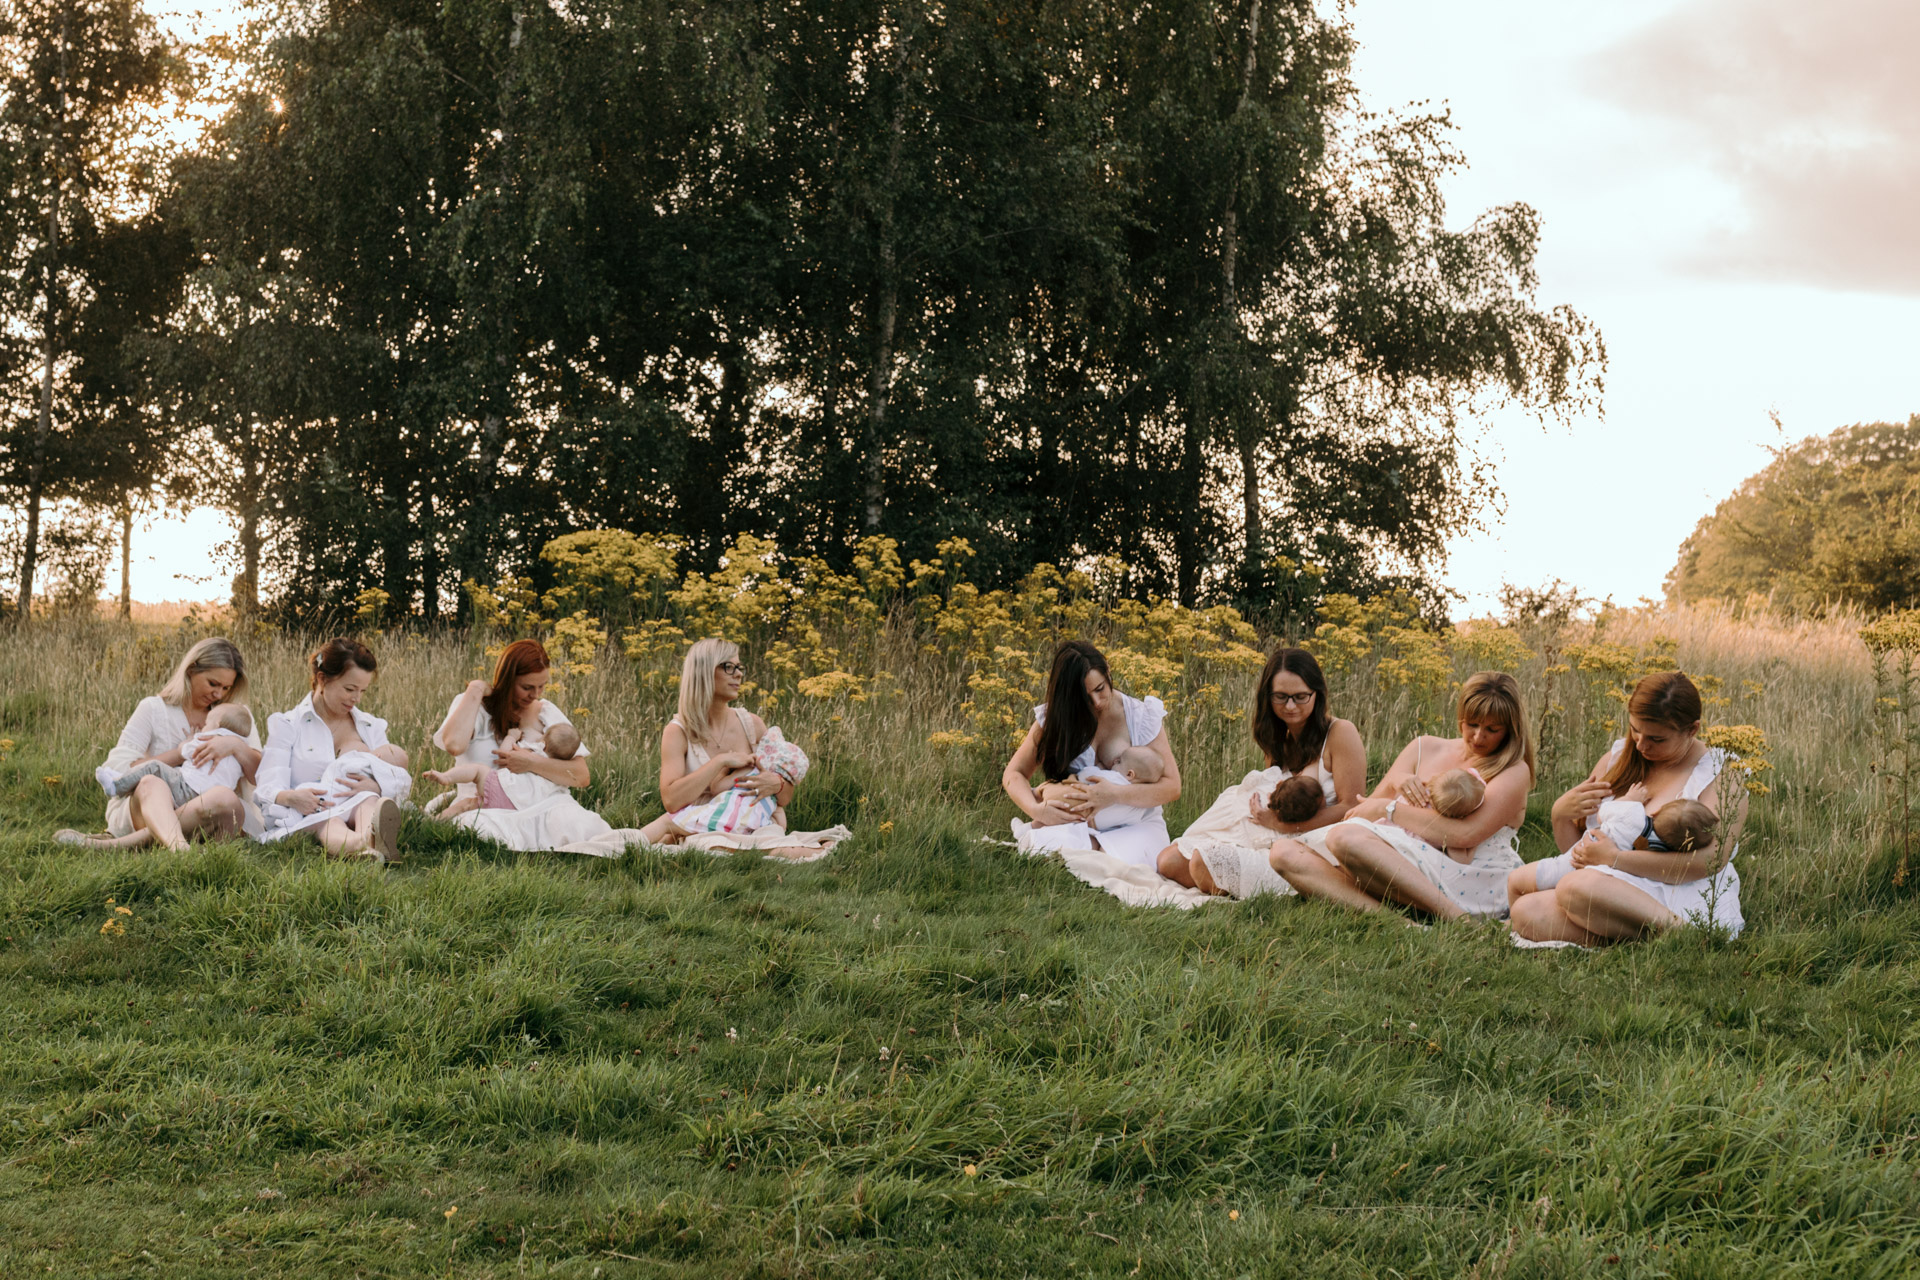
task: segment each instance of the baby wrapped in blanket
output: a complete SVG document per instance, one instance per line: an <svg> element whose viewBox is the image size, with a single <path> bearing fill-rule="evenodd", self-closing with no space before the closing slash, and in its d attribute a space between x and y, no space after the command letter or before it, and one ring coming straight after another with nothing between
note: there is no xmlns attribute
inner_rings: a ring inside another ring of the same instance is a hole
<svg viewBox="0 0 1920 1280"><path fill-rule="evenodd" d="M710 834L746 835L768 824L779 808L777 793L759 796L751 790L735 786L712 798L669 812L642 829L642 839L653 844L675 844L691 835ZM775 774L788 783L797 784L804 778L811 764L801 748L786 739L780 728L770 726L753 751L754 765L757 771Z"/></svg>
<svg viewBox="0 0 1920 1280"><path fill-rule="evenodd" d="M327 765L319 781L323 806L343 802L352 792L352 782L362 779L373 780L382 795L404 798L410 791L412 784L407 753L397 746L384 745L368 751L356 750L343 752Z"/></svg>

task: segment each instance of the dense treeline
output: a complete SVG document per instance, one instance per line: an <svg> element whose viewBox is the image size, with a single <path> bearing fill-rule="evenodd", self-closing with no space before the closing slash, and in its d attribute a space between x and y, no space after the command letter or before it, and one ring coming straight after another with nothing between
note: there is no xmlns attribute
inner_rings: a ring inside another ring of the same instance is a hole
<svg viewBox="0 0 1920 1280"><path fill-rule="evenodd" d="M1765 597L1774 608L1813 613L1835 605L1857 605L1872 611L1920 607L1920 414L1903 423L1858 424L1778 450L1769 466L1748 479L1699 524L1684 544L1666 585L1670 598L1687 602Z"/></svg>
<svg viewBox="0 0 1920 1280"><path fill-rule="evenodd" d="M1563 416L1597 401L1605 352L1580 315L1535 303L1536 215L1515 204L1449 229L1437 183L1457 160L1442 116L1364 116L1349 72L1352 32L1307 0L1038 0L940 5L851 0L570 0L326 0L277 12L254 29L205 136L158 164L101 151L91 187L51 138L131 128L143 104L210 90L125 0L22 0L7 23L8 335L41 334L40 353L9 353L1 480L28 511L61 496L109 507L157 487L231 511L239 532L236 601L322 611L375 586L412 613L442 618L467 608L460 583L540 567L536 552L554 536L596 526L678 535L699 567L744 532L842 564L862 536L888 535L910 556L963 536L985 582L1008 582L1034 563L1117 557L1134 592L1262 602L1287 593L1303 560L1331 590L1421 584L1453 535L1497 503L1491 471L1462 432L1466 413L1491 396ZM73 125L74 49L146 49L146 75ZM85 217L136 240L112 262L45 231ZM86 379L80 335L97 329L110 376Z"/></svg>

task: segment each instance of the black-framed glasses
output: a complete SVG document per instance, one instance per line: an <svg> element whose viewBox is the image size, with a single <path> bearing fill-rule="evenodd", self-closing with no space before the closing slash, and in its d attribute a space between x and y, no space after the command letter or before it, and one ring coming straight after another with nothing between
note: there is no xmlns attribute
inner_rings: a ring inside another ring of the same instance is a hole
<svg viewBox="0 0 1920 1280"><path fill-rule="evenodd" d="M1276 692L1271 692L1269 696L1271 704L1277 707L1310 706L1318 695L1310 691L1305 693L1291 694Z"/></svg>
<svg viewBox="0 0 1920 1280"><path fill-rule="evenodd" d="M717 670L736 676L744 674L744 665L737 661L728 661L717 664Z"/></svg>

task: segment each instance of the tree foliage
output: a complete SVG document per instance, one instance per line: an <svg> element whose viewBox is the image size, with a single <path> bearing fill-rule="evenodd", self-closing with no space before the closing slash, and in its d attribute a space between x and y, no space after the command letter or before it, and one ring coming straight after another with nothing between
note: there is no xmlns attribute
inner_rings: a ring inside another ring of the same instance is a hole
<svg viewBox="0 0 1920 1280"><path fill-rule="evenodd" d="M1781 607L1812 612L1842 602L1876 611L1920 607L1920 414L1903 423L1856 424L1775 452L1773 461L1703 519L1684 543L1666 584L1669 597L1684 601L1765 596Z"/></svg>

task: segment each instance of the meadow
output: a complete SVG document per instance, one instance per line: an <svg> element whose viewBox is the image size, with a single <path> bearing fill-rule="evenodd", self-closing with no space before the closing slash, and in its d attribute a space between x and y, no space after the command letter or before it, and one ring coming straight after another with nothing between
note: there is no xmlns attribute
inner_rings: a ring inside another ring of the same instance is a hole
<svg viewBox="0 0 1920 1280"><path fill-rule="evenodd" d="M99 822L91 768L187 642L216 624L239 633L263 712L298 701L307 638L226 620L155 626L49 622L4 637L0 688L0 1274L94 1276L1890 1276L1920 1274L1920 902L1892 871L1875 822L1873 682L1855 627L1701 608L1572 615L1549 598L1518 601L1506 620L1438 633L1393 601L1333 602L1308 629L1379 771L1408 732L1445 727L1448 686L1468 670L1500 665L1520 675L1547 746L1523 853L1546 854L1545 807L1604 747L1620 690L1640 671L1677 663L1706 685L1715 724L1752 726L1769 744L1740 861L1749 931L1735 942L1698 930L1604 953L1515 951L1495 925L1420 929L1271 897L1184 912L1128 910L1045 861L981 840L1007 830L997 771L1052 637L1083 633L1107 646L1124 689L1162 693L1187 782L1175 829L1255 762L1242 711L1263 639L1236 616L1130 603L1096 575L1041 572L1014 592L973 591L949 566L894 567L880 554L849 579L816 570L614 579L631 608L610 624L590 570L563 572L560 596L502 583L471 634L380 630L380 599L361 602L383 666L369 705L418 756L446 704L515 627L547 633L594 754L590 801L620 825L651 817L657 744L683 636L721 629L744 640L756 702L815 755L793 822L850 824L856 837L820 864L636 853L606 861L510 852L410 819L405 864L382 870L233 841L178 853L85 853L50 842L53 828Z"/></svg>

